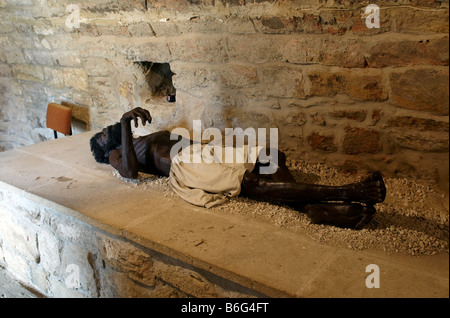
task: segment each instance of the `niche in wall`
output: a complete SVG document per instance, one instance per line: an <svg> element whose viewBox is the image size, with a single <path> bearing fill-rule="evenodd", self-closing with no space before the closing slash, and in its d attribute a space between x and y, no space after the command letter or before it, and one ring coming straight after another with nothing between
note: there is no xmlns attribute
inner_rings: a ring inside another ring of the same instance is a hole
<svg viewBox="0 0 450 318"><path fill-rule="evenodd" d="M166 99L166 98L170 101L175 101L176 90L174 86L173 87L172 76L176 74L172 72L169 63L156 63L148 61L139 61L134 63L138 65L141 70L142 70L149 88L152 99L156 99L157 100L162 98Z"/></svg>

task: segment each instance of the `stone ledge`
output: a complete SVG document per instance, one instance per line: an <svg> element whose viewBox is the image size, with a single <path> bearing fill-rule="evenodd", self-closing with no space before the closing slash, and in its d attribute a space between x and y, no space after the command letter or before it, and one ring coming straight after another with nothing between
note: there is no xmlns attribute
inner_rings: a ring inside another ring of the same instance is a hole
<svg viewBox="0 0 450 318"><path fill-rule="evenodd" d="M214 211L192 206L175 197L165 197L163 192L157 188L145 188L133 187L114 175L114 170L109 166L97 164L90 154L88 141L93 131L77 135L0 153L0 263L22 281L49 296L62 297L321 297L448 297L448 255L418 257L391 255L373 251L355 251L321 244L303 235L237 215L223 215ZM370 264L377 264L381 269L382 289L368 289L365 285L367 274L364 269ZM72 272L65 272L71 263L79 266L81 275L79 289L68 288L66 279Z"/></svg>

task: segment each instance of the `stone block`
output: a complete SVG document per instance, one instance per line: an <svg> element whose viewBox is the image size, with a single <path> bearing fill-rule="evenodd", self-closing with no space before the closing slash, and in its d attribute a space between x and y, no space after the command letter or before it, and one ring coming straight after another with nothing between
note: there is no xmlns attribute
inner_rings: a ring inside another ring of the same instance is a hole
<svg viewBox="0 0 450 318"><path fill-rule="evenodd" d="M26 59L30 64L34 64L50 66L54 65L53 54L52 52L43 51L29 50L25 50L24 54Z"/></svg>
<svg viewBox="0 0 450 318"><path fill-rule="evenodd" d="M219 33L223 32L227 25L222 22L215 16L210 16L206 14L202 14L198 15L192 13L190 18L185 18L181 20L177 21L174 27L177 29L177 33L182 34L190 34L197 33L210 34ZM167 21L163 23L167 24Z"/></svg>
<svg viewBox="0 0 450 318"><path fill-rule="evenodd" d="M325 135L316 132L311 134L307 137L308 142L310 146L313 150L320 150L322 151L331 153L332 152L336 152L338 148L335 139L336 138L332 135Z"/></svg>
<svg viewBox="0 0 450 318"><path fill-rule="evenodd" d="M30 276L30 281L25 283L27 283L28 284L39 291L44 295L48 295L49 289L49 273L42 267L44 266L33 266L29 268L29 269L31 273Z"/></svg>
<svg viewBox="0 0 450 318"><path fill-rule="evenodd" d="M6 3L11 5L20 6L32 6L34 5L34 1L32 0L5 0Z"/></svg>
<svg viewBox="0 0 450 318"><path fill-rule="evenodd" d="M13 73L15 78L19 80L30 81L42 83L44 82L44 73L42 67L33 65L23 64L13 65Z"/></svg>
<svg viewBox="0 0 450 318"><path fill-rule="evenodd" d="M312 64L319 63L320 59L320 51L322 44L321 38L313 37L309 37L304 36L300 37L294 37L285 43L283 43L282 50L283 59L289 63L300 64Z"/></svg>
<svg viewBox="0 0 450 318"><path fill-rule="evenodd" d="M177 90L182 90L189 91L194 89L203 88L208 88L212 91L218 90L221 85L220 73L217 67L202 65L197 66L193 66L188 63L182 63L176 62L171 64L171 68L175 71L176 75L172 77L173 84Z"/></svg>
<svg viewBox="0 0 450 318"><path fill-rule="evenodd" d="M114 25L108 24L104 25L99 23L96 27L95 32L102 36L104 36L125 37L125 38L130 36L128 29L126 25Z"/></svg>
<svg viewBox="0 0 450 318"><path fill-rule="evenodd" d="M320 14L312 13L305 13L300 16L294 17L292 22L294 23L295 29L296 32L305 33L310 33L317 34L324 33L326 29L328 33L339 33L339 25L330 25ZM333 28L333 30L330 29Z"/></svg>
<svg viewBox="0 0 450 318"><path fill-rule="evenodd" d="M422 39L414 41L410 40L398 41L382 41L370 46L367 50L368 53L366 59L369 67L374 67L381 68L395 66L393 67L420 65L440 65L444 66L449 64L449 40L447 36L446 37L436 38L423 37Z"/></svg>
<svg viewBox="0 0 450 318"><path fill-rule="evenodd" d="M65 86L69 88L73 88L77 90L86 91L87 91L88 87L87 82L87 75L85 71L85 70L77 68L64 68L63 73L63 77Z"/></svg>
<svg viewBox="0 0 450 318"><path fill-rule="evenodd" d="M204 35L202 36L190 36L182 39L174 40L169 40L168 44L170 51L172 60L179 60L189 62L216 63L222 63L227 61L228 57L225 44L225 40L221 35L217 36L208 36Z"/></svg>
<svg viewBox="0 0 450 318"><path fill-rule="evenodd" d="M262 74L259 86L259 93L267 96L271 96L287 98L301 98L305 96L304 88L303 73L301 67L271 66L260 69Z"/></svg>
<svg viewBox="0 0 450 318"><path fill-rule="evenodd" d="M221 296L216 288L216 286L210 282L204 277L197 272L189 269L174 265L171 265L160 262L155 262L155 269L154 267L155 276L179 290L195 297L208 298Z"/></svg>
<svg viewBox="0 0 450 318"><path fill-rule="evenodd" d="M433 10L418 10L414 8L391 8L391 14L392 18L395 22L395 27L393 30L400 33L424 34L437 33L448 34L449 26L448 9L444 8Z"/></svg>
<svg viewBox="0 0 450 318"><path fill-rule="evenodd" d="M54 298L86 298L90 297L88 295L83 293L79 290L77 289L67 288L65 281L59 278L53 276L49 278L49 283L48 292L49 296L53 297Z"/></svg>
<svg viewBox="0 0 450 318"><path fill-rule="evenodd" d="M221 18L216 19L219 23L218 28L222 28L222 30L225 25L226 30L231 34L251 34L256 32L254 25L253 18L249 17L237 15L230 16L224 16Z"/></svg>
<svg viewBox="0 0 450 318"><path fill-rule="evenodd" d="M40 254L38 248L37 226L25 218L15 217L8 212L4 206L0 206L0 214L2 222L0 222L0 236L4 242L14 247L16 253L23 256L29 261L39 263L40 259Z"/></svg>
<svg viewBox="0 0 450 318"><path fill-rule="evenodd" d="M413 69L402 72L400 71L395 71L390 74L391 96L391 103L399 107L409 109L447 115L449 114L449 78L448 67L444 70L426 69Z"/></svg>
<svg viewBox="0 0 450 318"><path fill-rule="evenodd" d="M275 120L272 112L266 110L265 112L261 110L262 111L254 110L246 110L245 114L241 113L237 113L240 115L234 115L231 113L225 122L234 122L234 127L238 127L243 129L250 128L255 128L253 129L261 128L265 128L268 133L270 128L276 128ZM236 116L238 118L232 118ZM267 137L267 143L269 140Z"/></svg>
<svg viewBox="0 0 450 318"><path fill-rule="evenodd" d="M351 72L348 76L348 85L346 89L346 93L352 98L357 100L370 101L383 101L388 98L388 94L383 84L383 78L381 74L376 72L373 73L361 71L362 72Z"/></svg>
<svg viewBox="0 0 450 318"><path fill-rule="evenodd" d="M407 131L396 129L389 132L389 137L397 146L402 148L414 150L423 153L431 152L436 153L444 153L449 151L449 137L448 133L432 132L421 132Z"/></svg>
<svg viewBox="0 0 450 318"><path fill-rule="evenodd" d="M2 63L1 65L0 63L0 77L10 77L12 74L11 67L8 65Z"/></svg>
<svg viewBox="0 0 450 318"><path fill-rule="evenodd" d="M384 114L383 110L379 109L374 109L372 113L371 120L371 125L373 126L377 124L382 118Z"/></svg>
<svg viewBox="0 0 450 318"><path fill-rule="evenodd" d="M85 297L99 297L101 287L100 284L99 270L101 267L101 261L96 253L94 253L81 241L76 244L65 242L60 253L61 265L57 269L56 274L50 276L53 282L53 285L50 290L54 296L59 297L58 292L64 293L70 295L65 297L71 297L72 294L76 295L79 293Z"/></svg>
<svg viewBox="0 0 450 318"><path fill-rule="evenodd" d="M49 35L53 35L55 32L57 28L53 27L50 22L50 21L42 19L35 22L32 26L33 31L38 35L46 36Z"/></svg>
<svg viewBox="0 0 450 318"><path fill-rule="evenodd" d="M284 45L283 52L284 59L291 63L308 64L319 64L331 66L337 66L349 68L364 68L368 67L381 68L394 66L395 67L414 65L448 65L449 61L448 48L448 36L437 37L435 36L424 36L415 40L379 40L347 38L302 36L303 37L293 37Z"/></svg>
<svg viewBox="0 0 450 318"><path fill-rule="evenodd" d="M42 230L38 233L40 260L40 262L46 271L50 274L54 274L60 268L61 264L60 255L62 247L60 241L54 234L49 232L50 231Z"/></svg>
<svg viewBox="0 0 450 318"><path fill-rule="evenodd" d="M257 17L254 21L256 29L260 32L271 34L291 32L295 31L294 30L294 24L291 19L275 16L263 16L261 17Z"/></svg>
<svg viewBox="0 0 450 318"><path fill-rule="evenodd" d="M0 56L0 60L3 62L10 64L22 64L26 63L25 57L24 56L21 50L15 49L9 49L3 48L3 49Z"/></svg>
<svg viewBox="0 0 450 318"><path fill-rule="evenodd" d="M275 36L247 35L240 35L242 36L233 35L226 38L227 53L230 60L231 61L235 60L243 62L262 63L267 62L282 61L286 60L283 56L283 50L285 43L285 39Z"/></svg>
<svg viewBox="0 0 450 318"><path fill-rule="evenodd" d="M91 57L96 57L107 58L112 60L116 59L119 54L124 55L126 51L122 47L123 44L127 49L129 46L129 42L125 45L114 37L103 37L101 41L94 37L87 37L83 39L82 43L83 47L82 50L79 50L80 58ZM80 43L80 39L75 42Z"/></svg>
<svg viewBox="0 0 450 318"><path fill-rule="evenodd" d="M45 36L46 37L41 40L45 40L44 44L45 42L46 49L60 50L63 48L67 50L75 50L79 49L79 38L78 34L73 34L69 33L63 34L65 33L62 34L57 34ZM83 47L82 54L84 51L85 47Z"/></svg>
<svg viewBox="0 0 450 318"><path fill-rule="evenodd" d="M398 116L388 120L386 127L392 127L403 128L421 132L428 131L449 132L449 123L444 121L439 121L432 119L423 118L419 118L411 116Z"/></svg>
<svg viewBox="0 0 450 318"><path fill-rule="evenodd" d="M307 121L307 116L305 112L291 112L286 115L285 120L286 123L289 124L297 126L303 126Z"/></svg>
<svg viewBox="0 0 450 318"><path fill-rule="evenodd" d="M141 22L132 23L128 25L127 26L127 31L130 36L135 37L151 37L156 35L156 34L152 27L150 23L145 21L141 21Z"/></svg>
<svg viewBox="0 0 450 318"><path fill-rule="evenodd" d="M127 275L131 279L139 283L149 286L155 286L155 275L153 267L153 261L152 257L129 243L116 240L103 236L99 240L100 251L103 259L113 268Z"/></svg>
<svg viewBox="0 0 450 318"><path fill-rule="evenodd" d="M345 153L350 154L369 153L374 154L380 152L383 148L380 138L379 134L377 131L360 128L348 128L345 130L345 134L343 142L343 148Z"/></svg>
<svg viewBox="0 0 450 318"><path fill-rule="evenodd" d="M288 17L280 16L271 16L267 15L254 19L255 28L262 33L273 34L298 33L307 34L321 34L325 33L336 34L343 34L346 29L336 23L336 19L330 14L322 13L314 13L305 12Z"/></svg>
<svg viewBox="0 0 450 318"><path fill-rule="evenodd" d="M320 41L316 54L316 58L317 62L323 65L338 66L348 68L364 68L366 65L365 57L368 51L365 42L358 39L341 39L334 37L329 37Z"/></svg>
<svg viewBox="0 0 450 318"><path fill-rule="evenodd" d="M340 94L345 94L354 99L359 100L381 101L387 99L388 95L383 84L383 81L381 73L375 71L355 70L348 69L335 71L320 68L322 69L313 70L308 73L309 84L307 89L305 89L306 93L305 97L316 96L326 96L331 97Z"/></svg>
<svg viewBox="0 0 450 318"><path fill-rule="evenodd" d="M387 32L392 29L392 22L389 12L385 12L381 17L381 27L377 29L369 29L366 25L362 10L355 9L351 10L346 6L346 10L342 10L331 8L327 10L305 11L301 10L295 11L290 11L289 15L263 15L254 19L255 28L260 32L270 34L290 34L294 33L309 34L319 34L342 35L350 31L355 34L362 35L372 35ZM286 7L285 10L289 11Z"/></svg>
<svg viewBox="0 0 450 318"><path fill-rule="evenodd" d="M338 165L339 170L343 173L347 173L350 174L355 175L359 173L360 175L364 173L366 174L372 170L373 172L373 169L362 161L358 159L354 158L350 159L346 159L343 163Z"/></svg>
<svg viewBox="0 0 450 318"><path fill-rule="evenodd" d="M106 77L110 76L112 72L111 68L111 64L112 63L108 62L108 59L99 57L88 57L83 59L84 67L86 71L88 76L99 77Z"/></svg>
<svg viewBox="0 0 450 318"><path fill-rule="evenodd" d="M123 1L119 3L115 1L105 0L98 0L94 1L91 1L85 4L84 8L87 12L92 13L115 13L123 11L123 12L134 11L141 11L141 12L145 11L145 5L143 2L135 1ZM151 8L150 2L147 7Z"/></svg>
<svg viewBox="0 0 450 318"><path fill-rule="evenodd" d="M206 129L210 127L213 127L223 131L228 127L232 126L239 120L238 116L239 117L235 111L235 107L231 106L230 107L219 105L215 107L203 107L203 110L199 117L202 122L202 129ZM239 126L242 127L242 125Z"/></svg>
<svg viewBox="0 0 450 318"><path fill-rule="evenodd" d="M144 43L138 43L130 46L130 45L125 46L123 49L128 60L137 61L143 61L159 63L164 63L169 62L173 60L168 44L164 42L146 42Z"/></svg>
<svg viewBox="0 0 450 318"><path fill-rule="evenodd" d="M380 16L380 28L368 28L366 24L366 20L363 16L364 11L362 9L350 12L347 14L342 14L344 17L340 22L345 24L347 27L353 34L361 36L369 36L376 35L391 31L393 27L392 25L394 20L391 17L389 11L381 11Z"/></svg>
<svg viewBox="0 0 450 318"><path fill-rule="evenodd" d="M164 9L179 11L188 10L190 6L191 1L187 0L155 0L147 3L147 7L151 9L157 9L166 8ZM195 1L194 0L194 4L197 2L199 5L199 1Z"/></svg>
<svg viewBox="0 0 450 318"><path fill-rule="evenodd" d="M157 286L150 288L144 285L139 284L132 280L126 273L110 270L108 274L103 276L101 280L102 286L100 297L105 298L148 298L159 297L158 291L160 286Z"/></svg>
<svg viewBox="0 0 450 318"><path fill-rule="evenodd" d="M52 86L56 88L62 88L64 87L64 83L63 70L59 68L45 67L44 68L45 80L46 84Z"/></svg>
<svg viewBox="0 0 450 318"><path fill-rule="evenodd" d="M225 86L231 88L239 88L248 87L252 86L256 84L258 80L258 76L257 71L255 68L247 66L234 64L228 64L221 70L221 79Z"/></svg>
<svg viewBox="0 0 450 318"><path fill-rule="evenodd" d="M367 111L363 110L357 111L348 111L342 110L340 111L335 111L330 113L331 117L338 119L346 119L353 120L359 122L364 122L367 116Z"/></svg>
<svg viewBox="0 0 450 318"><path fill-rule="evenodd" d="M29 281L31 277L30 268L30 260L26 259L21 255L17 253L14 246L10 246L9 244L2 244L3 259L5 267L15 276L19 279L23 281Z"/></svg>
<svg viewBox="0 0 450 318"><path fill-rule="evenodd" d="M58 51L54 53L54 64L58 66L71 66L76 67L81 65L81 60L79 54L79 52L75 50L71 50L73 51Z"/></svg>
<svg viewBox="0 0 450 318"><path fill-rule="evenodd" d="M326 126L328 125L326 116L323 113L315 112L309 115L310 119L313 124L321 126Z"/></svg>
<svg viewBox="0 0 450 318"><path fill-rule="evenodd" d="M179 33L178 24L174 21L170 19L161 19L153 18L151 22L152 29L153 29L156 35L156 37L162 38L163 37L169 37Z"/></svg>

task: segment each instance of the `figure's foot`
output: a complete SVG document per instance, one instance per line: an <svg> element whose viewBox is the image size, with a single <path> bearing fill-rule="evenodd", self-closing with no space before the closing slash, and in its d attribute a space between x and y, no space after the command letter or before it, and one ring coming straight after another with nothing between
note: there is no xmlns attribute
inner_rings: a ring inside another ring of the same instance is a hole
<svg viewBox="0 0 450 318"><path fill-rule="evenodd" d="M371 173L367 178L360 182L350 185L350 190L349 197L353 200L351 201L356 201L370 205L373 205L384 201L386 196L386 189L384 181L381 172L377 171Z"/></svg>
<svg viewBox="0 0 450 318"><path fill-rule="evenodd" d="M355 203L322 203L320 204L309 204L304 206L303 210L314 224L326 224L344 228L350 228L358 230L362 228L371 221L376 211L373 206L365 206Z"/></svg>

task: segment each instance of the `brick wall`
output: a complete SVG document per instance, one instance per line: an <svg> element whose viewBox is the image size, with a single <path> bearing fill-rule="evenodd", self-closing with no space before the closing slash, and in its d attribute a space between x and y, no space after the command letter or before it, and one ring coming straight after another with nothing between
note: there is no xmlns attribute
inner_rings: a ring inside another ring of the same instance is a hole
<svg viewBox="0 0 450 318"><path fill-rule="evenodd" d="M363 14L367 2L349 1L180 0L132 1L94 0L90 1L0 0L0 133L0 149L5 150L49 139L52 135L45 127L45 112L48 102L66 101L88 107L91 128L98 128L118 120L124 111L137 106L148 108L154 117L155 129L190 126L193 119L202 119L203 127L279 127L280 147L292 155L329 162L341 167L344 172L361 172L367 169L382 169L386 174L434 180L448 187L449 115L448 88L449 82L448 1L419 0L403 1L371 1L380 7L380 28L367 28ZM177 93L177 103L168 103L151 97L142 72L136 65L137 61L169 63L175 75L173 80ZM70 13L65 8L71 3L79 6L81 19L79 28L68 28L66 24Z"/></svg>

